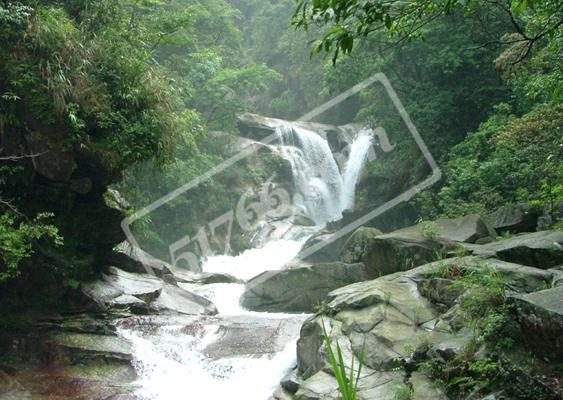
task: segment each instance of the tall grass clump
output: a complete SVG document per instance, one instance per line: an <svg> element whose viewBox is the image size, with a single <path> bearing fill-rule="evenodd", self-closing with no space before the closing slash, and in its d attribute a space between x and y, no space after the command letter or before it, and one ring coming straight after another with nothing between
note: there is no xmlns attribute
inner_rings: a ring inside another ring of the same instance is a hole
<svg viewBox="0 0 563 400"><path fill-rule="evenodd" d="M334 350L332 346L332 341L327 332L323 319L322 325L324 341L327 349L331 366L335 377L338 383L339 389L343 400L358 400L358 384L365 356L365 344L363 345L359 359L357 371L355 369L355 358L353 355L352 358L349 376L347 374L341 348L337 340L335 348Z"/></svg>

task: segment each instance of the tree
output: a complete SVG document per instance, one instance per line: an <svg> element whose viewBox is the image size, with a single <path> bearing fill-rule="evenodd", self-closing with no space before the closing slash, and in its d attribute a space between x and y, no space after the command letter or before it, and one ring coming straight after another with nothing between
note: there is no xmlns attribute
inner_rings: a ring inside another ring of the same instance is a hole
<svg viewBox="0 0 563 400"><path fill-rule="evenodd" d="M504 19L510 20L518 36L504 39L490 38L491 42L509 45L518 43L522 45L516 63L527 57L535 43L544 37L552 34L558 30L563 23L561 12L561 3L556 1L528 0L479 0L470 2L459 0L415 0L411 1L385 0L298 0L293 20L294 25L306 30L315 25L325 27L324 35L316 41L314 52L332 53L334 63L341 52L347 54L351 52L357 40L368 36L378 31L384 30L395 44L424 35L424 28L434 21L445 15L450 15L457 11L470 15L482 9L502 14ZM544 16L544 23L536 25L522 25L529 14L539 14Z"/></svg>

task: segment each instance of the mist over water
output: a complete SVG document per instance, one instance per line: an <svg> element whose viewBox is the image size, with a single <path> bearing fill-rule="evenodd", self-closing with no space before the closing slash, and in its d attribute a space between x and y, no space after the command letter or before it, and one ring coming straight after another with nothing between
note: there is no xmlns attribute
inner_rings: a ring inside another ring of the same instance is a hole
<svg viewBox="0 0 563 400"><path fill-rule="evenodd" d="M224 399L267 400L278 386L281 379L296 363L296 341L305 315L251 312L240 307L240 298L245 288L244 283L220 283L204 285L179 282L180 287L206 298L215 304L219 312L217 316L189 316L191 322L184 326L174 319L161 316L157 324L150 320L132 327L119 327L118 333L133 343L134 365L139 378L137 383L140 387L137 395L146 400ZM343 211L352 207L354 202L354 191L372 142L371 129L361 130L348 146L348 157L341 171L327 141L314 132L290 125L277 128L281 140L280 151L291 164L295 188L303 213L316 223L316 227L291 226L279 237L269 234L268 224L274 227L275 221L263 221L263 233L258 233L256 241L258 247L248 250L237 256L222 255L210 257L203 263L203 272L226 273L246 281L265 271L282 269L297 256L306 240L329 222L341 219ZM210 356L210 349L218 343L228 355L232 346L242 346L246 352L219 357ZM233 334L239 341L224 343L225 338L232 338ZM263 345L270 346L275 342L268 353L262 351ZM268 332L275 332L272 338Z"/></svg>
<svg viewBox="0 0 563 400"><path fill-rule="evenodd" d="M290 162L293 174L294 184L299 195L297 202L307 216L318 225L323 225L327 223L341 219L343 211L353 207L355 188L372 143L371 129L362 129L356 136L348 147L349 154L342 173L327 141L316 133L290 124L278 126L276 131L281 141L282 155Z"/></svg>

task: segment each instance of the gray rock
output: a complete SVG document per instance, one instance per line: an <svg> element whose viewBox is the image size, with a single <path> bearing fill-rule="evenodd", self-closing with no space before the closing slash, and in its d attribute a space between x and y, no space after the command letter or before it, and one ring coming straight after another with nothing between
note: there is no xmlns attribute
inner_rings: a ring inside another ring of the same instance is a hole
<svg viewBox="0 0 563 400"><path fill-rule="evenodd" d="M132 246L129 242L125 241L116 246L116 252L110 257L109 262L128 272L142 273L159 276L170 272L173 267L168 263L152 256L138 247Z"/></svg>
<svg viewBox="0 0 563 400"><path fill-rule="evenodd" d="M338 387L338 383L335 377L323 371L320 371L303 382L299 389L295 394L295 400L338 400L340 396Z"/></svg>
<svg viewBox="0 0 563 400"><path fill-rule="evenodd" d="M300 267L277 271L267 271L250 280L246 285L246 289L241 299L241 304L246 308L257 311L298 312L312 312L325 298L330 291L336 288L368 279L365 266L359 263L355 264L347 264L340 262L333 262Z"/></svg>
<svg viewBox="0 0 563 400"><path fill-rule="evenodd" d="M322 233L313 236L306 241L298 257L304 261L314 263L333 262L338 260L345 243L349 235L345 235L337 239L333 240L333 233L320 232ZM316 249L313 252L312 249Z"/></svg>
<svg viewBox="0 0 563 400"><path fill-rule="evenodd" d="M287 318L272 318L249 316L242 316L230 317L221 319L221 324L216 333L217 338L204 349L206 356L216 359L243 357L256 357L265 356L272 357L277 353L281 351L295 338L305 317Z"/></svg>
<svg viewBox="0 0 563 400"><path fill-rule="evenodd" d="M456 288L452 287L453 280L440 278L432 278L428 279L424 279L418 283L418 288L419 292L433 303L438 304L442 304L448 307L451 307L461 293L462 288Z"/></svg>
<svg viewBox="0 0 563 400"><path fill-rule="evenodd" d="M294 225L307 226L315 226L315 222L310 219L302 215L296 215L293 219L293 223Z"/></svg>
<svg viewBox="0 0 563 400"><path fill-rule="evenodd" d="M398 388L404 385L403 381L404 377L403 373L393 372L386 372L368 371L362 374L358 383L358 395L360 400L396 400L396 393ZM319 371L308 379L304 381L295 395L295 400L336 400L341 399L337 382L333 375L325 371Z"/></svg>
<svg viewBox="0 0 563 400"><path fill-rule="evenodd" d="M546 270L508 262L492 258L485 258L473 256L466 256L464 257L456 257L433 262L407 272L405 274L418 282L419 290L423 291L425 296L432 299L432 296L450 295L447 293L435 293L429 294L424 286L426 280L440 280L444 278L435 276L443 273L457 275L467 268L478 269L483 269L488 268L497 271L511 290L515 291L528 293L544 289L549 286L553 285L561 276L561 272L553 269ZM458 293L450 293L457 298ZM455 276L451 277L448 276L447 279L455 279ZM446 288L436 288L440 290ZM442 284L446 284L445 280Z"/></svg>
<svg viewBox="0 0 563 400"><path fill-rule="evenodd" d="M473 243L480 239L497 237L494 229L477 214L474 214L454 219L440 219L435 222L439 230L438 236L452 241L459 242Z"/></svg>
<svg viewBox="0 0 563 400"><path fill-rule="evenodd" d="M523 203L525 204L510 205L499 208L494 212L485 216L483 219L496 230L500 232L507 231L515 233L526 232L532 232L536 230L537 223L540 212L537 207Z"/></svg>
<svg viewBox="0 0 563 400"><path fill-rule="evenodd" d="M493 237L482 237L484 238L480 238L475 241L475 244L480 244L480 245L492 243L496 241L497 240Z"/></svg>
<svg viewBox="0 0 563 400"><path fill-rule="evenodd" d="M524 331L527 339L535 350L546 357L556 362L563 362L563 286L544 290L523 295L513 295L509 298L516 307L518 320Z"/></svg>
<svg viewBox="0 0 563 400"><path fill-rule="evenodd" d="M351 363L352 353L357 358L365 344L365 365L368 369L387 371L397 366L397 359L408 357L407 347L417 343L422 336L429 333L422 325L438 316L433 306L417 292L415 282L407 278L397 277L393 280L378 279L371 281L358 283L337 289L330 293L324 307L325 315L312 317L303 325L297 347L298 368L301 375L307 379L328 365L322 328L323 322L332 340L338 340L342 348L346 362Z"/></svg>
<svg viewBox="0 0 563 400"><path fill-rule="evenodd" d="M366 251L370 243L371 239L383 234L381 231L375 228L367 227L360 227L347 239L340 255L340 260L347 263L363 262Z"/></svg>
<svg viewBox="0 0 563 400"><path fill-rule="evenodd" d="M280 387L273 393L271 398L267 399L270 400L294 400L294 396L289 392L283 388L281 387Z"/></svg>
<svg viewBox="0 0 563 400"><path fill-rule="evenodd" d="M465 245L466 248L476 256L487 257L495 257L505 261L546 269L560 265L563 261L563 232L559 231L541 231L527 234L524 234L511 238L484 245Z"/></svg>
<svg viewBox="0 0 563 400"><path fill-rule="evenodd" d="M295 369L291 371L281 380L280 384L283 389L284 389L291 394L295 394L298 390L302 381L298 375L297 374L297 370Z"/></svg>
<svg viewBox="0 0 563 400"><path fill-rule="evenodd" d="M427 376L419 372L414 371L411 375L409 381L412 388L413 392L411 400L448 400L448 399L443 390L436 386L436 384L430 380Z"/></svg>
<svg viewBox="0 0 563 400"><path fill-rule="evenodd" d="M185 283L198 283L202 284L225 283L241 283L241 280L229 274L225 273L205 273L207 272L198 273L190 271L180 268L175 267L170 269L170 273L163 276L169 278L173 281Z"/></svg>
<svg viewBox="0 0 563 400"><path fill-rule="evenodd" d="M192 293L184 289L165 283L159 295L149 306L151 311L162 313L176 313L194 315L204 314L207 315L214 315L218 313L217 309L212 302L201 296Z"/></svg>
<svg viewBox="0 0 563 400"><path fill-rule="evenodd" d="M90 301L95 310L107 311L114 308L121 309L125 307L129 307L133 309L142 310L146 304L155 299L159 294L164 283L159 279L153 276L146 274L136 274L123 271L115 267L110 267L107 273L102 275L102 279L92 282L81 284L80 291L88 301Z"/></svg>
<svg viewBox="0 0 563 400"><path fill-rule="evenodd" d="M155 299L158 295L164 283L159 279L151 275L145 274L138 274L126 272L114 267L109 267L108 274L102 274L103 281L125 294L134 296L144 301L149 302Z"/></svg>
<svg viewBox="0 0 563 400"><path fill-rule="evenodd" d="M147 303L134 296L126 294L123 294L109 301L108 303L111 308L116 310L121 309L130 310L137 313L142 313L148 311Z"/></svg>
<svg viewBox="0 0 563 400"><path fill-rule="evenodd" d="M81 364L98 360L109 360L128 364L132 358L132 348L130 343L126 340L116 336L66 332L58 332L51 335L50 340L53 349L58 349L58 354L54 356L58 359L66 359L72 365L77 364Z"/></svg>
<svg viewBox="0 0 563 400"><path fill-rule="evenodd" d="M500 273L512 289L525 293L514 297L513 302L518 305L519 320L527 333L539 348L543 342L544 353L551 352L551 358L557 361L553 348L560 354L561 320L563 295L559 288L539 291L560 275L559 269L544 270L493 259L468 256L435 261L406 271L396 272L370 281L360 282L336 289L329 293L320 313L310 318L303 324L297 344L298 377L303 379L295 395L296 399L326 399L337 398L338 392L334 392L335 380L331 373L323 331L323 324L333 344L338 342L341 348L346 368L350 368L352 359L357 358L365 348L364 373L360 379L360 399L394 399L399 390L407 385L412 388L412 398L420 400L430 398L447 399L444 392L419 371L412 371L407 381L402 367L422 357L444 361L449 360L464 352L472 341L474 333L460 313L455 297L465 293L458 292L451 296L441 292L467 268L492 268ZM445 307L439 309L427 300L434 297L451 307L445 312ZM481 357L488 351L484 346L474 357ZM425 293L424 284L432 294Z"/></svg>
<svg viewBox="0 0 563 400"><path fill-rule="evenodd" d="M444 253L456 247L455 243L438 237L427 237L422 232L422 228L418 226L412 227L377 236L369 240L363 260L367 267L369 275L373 277L383 276L400 271L404 271L435 260L439 257L439 254Z"/></svg>
<svg viewBox="0 0 563 400"><path fill-rule="evenodd" d="M472 333L469 329L465 328L458 332L432 345L428 353L431 358L439 359L445 362L454 358L457 354L461 353L470 342L472 338Z"/></svg>

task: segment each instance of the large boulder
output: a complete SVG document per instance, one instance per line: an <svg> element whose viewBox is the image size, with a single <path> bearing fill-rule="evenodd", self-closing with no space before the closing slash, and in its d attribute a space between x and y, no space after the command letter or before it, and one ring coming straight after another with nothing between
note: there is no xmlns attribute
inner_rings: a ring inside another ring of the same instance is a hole
<svg viewBox="0 0 563 400"><path fill-rule="evenodd" d="M217 319L220 324L216 332L215 339L205 347L204 352L208 357L215 359L222 359L240 357L272 357L281 351L294 339L306 317L297 315L287 318L257 316L249 315L240 315ZM205 323L209 326L209 320Z"/></svg>
<svg viewBox="0 0 563 400"><path fill-rule="evenodd" d="M76 364L81 364L98 360L106 361L108 360L128 364L132 359L132 345L126 340L116 336L95 334L66 332L53 333L49 340L51 347L51 351L57 349L59 353L50 355L56 359L64 359L65 363Z"/></svg>
<svg viewBox="0 0 563 400"><path fill-rule="evenodd" d="M488 238L495 238L496 234L495 230L477 214L473 214L453 219L440 219L435 222L438 229L437 236L456 242L474 243L478 240Z"/></svg>
<svg viewBox="0 0 563 400"><path fill-rule="evenodd" d="M481 239L487 238L491 239L496 236L496 232L477 215L470 215L454 219L441 219L434 222L426 222L384 234L374 228L361 227L350 236L343 247L340 257L343 262L361 262L365 263L371 276L380 276L409 269L436 260L457 247L459 243L473 243Z"/></svg>
<svg viewBox="0 0 563 400"><path fill-rule="evenodd" d="M371 371L366 374L362 374L362 378L358 386L358 391L359 399L396 400L398 389L405 386L404 381L404 375L397 372L375 372ZM328 371L319 371L303 383L295 394L295 400L337 400L341 399L336 378Z"/></svg>
<svg viewBox="0 0 563 400"><path fill-rule="evenodd" d="M347 264L340 262L335 262L304 266L278 271L267 271L250 280L241 299L241 304L248 309L258 311L287 312L312 312L324 299L331 290L356 282L367 280L369 276L364 265L360 263L352 264Z"/></svg>
<svg viewBox="0 0 563 400"><path fill-rule="evenodd" d="M363 239L365 242L363 246L364 252L361 254L348 248L343 255L348 259L354 259L363 262L366 266L370 276L376 277L410 269L417 266L436 260L443 254L457 247L454 242L438 237L425 235L420 227L416 226L385 234L375 236L369 239ZM355 253L353 257L350 255L351 251Z"/></svg>
<svg viewBox="0 0 563 400"><path fill-rule="evenodd" d="M563 232L559 231L541 231L527 234L524 234L507 239L483 245L465 245L465 247L475 255L483 257L495 257L505 261L546 269L563 264Z"/></svg>
<svg viewBox="0 0 563 400"><path fill-rule="evenodd" d="M415 371L411 375L409 379L409 383L412 389L412 395L411 400L426 400L430 399L437 400L448 400L448 398L440 387L423 373Z"/></svg>
<svg viewBox="0 0 563 400"><path fill-rule="evenodd" d="M510 205L502 207L487 215L483 218L491 227L500 232L504 232L506 231L514 233L527 232L534 232L536 229L540 212L538 208L529 204L524 203L522 204Z"/></svg>
<svg viewBox="0 0 563 400"><path fill-rule="evenodd" d="M563 362L563 286L558 287L522 295L512 295L511 300L516 307L518 320L523 330L526 334L526 338L534 349L541 354L555 362Z"/></svg>
<svg viewBox="0 0 563 400"><path fill-rule="evenodd" d="M326 316L314 316L304 324L297 345L297 352L299 372L307 379L322 369L328 366L322 333L324 324L331 337L340 340L340 345L345 348L346 357L351 358L351 354L359 355L364 345L366 350L365 366L377 370L392 370L396 365L396 359L401 356L406 357L408 352L405 346L417 342L419 336L427 331L422 328L423 324L434 319L437 315L437 311L431 303L417 292L414 280L397 276L395 280L387 280L383 278L354 284L337 289L330 293L324 308Z"/></svg>
<svg viewBox="0 0 563 400"><path fill-rule="evenodd" d="M125 241L116 246L116 251L110 255L108 262L128 272L145 273L161 277L165 274L170 273L173 268L173 266L166 262L156 258L138 247L132 245L127 241Z"/></svg>
<svg viewBox="0 0 563 400"><path fill-rule="evenodd" d="M447 259L428 264L410 271L409 276L417 282L419 291L426 297L437 302L443 302L450 305L460 292L447 287L463 270L470 269L478 271L482 269L491 269L497 272L509 288L520 293L531 293L548 287L555 286L563 277L563 271L556 269L544 270L519 264L504 261L492 258L486 259L474 256L466 256ZM455 276L448 278L438 276L442 274Z"/></svg>
<svg viewBox="0 0 563 400"><path fill-rule="evenodd" d="M83 283L80 288L81 293L85 296L89 307L99 311L105 311L117 308L120 309L130 307L133 312L146 310L146 304L157 298L163 286L163 282L154 276L146 274L140 274L130 273L114 267L110 267L106 273L102 274L102 278L93 282Z"/></svg>
<svg viewBox="0 0 563 400"><path fill-rule="evenodd" d="M218 313L215 307L209 300L178 287L174 284L168 283L153 275L127 272L111 266L106 273L102 274L102 279L81 285L80 290L83 296L87 301L87 306L97 311L118 311L125 310L137 313L157 312L164 313L197 314L203 314L212 315Z"/></svg>

